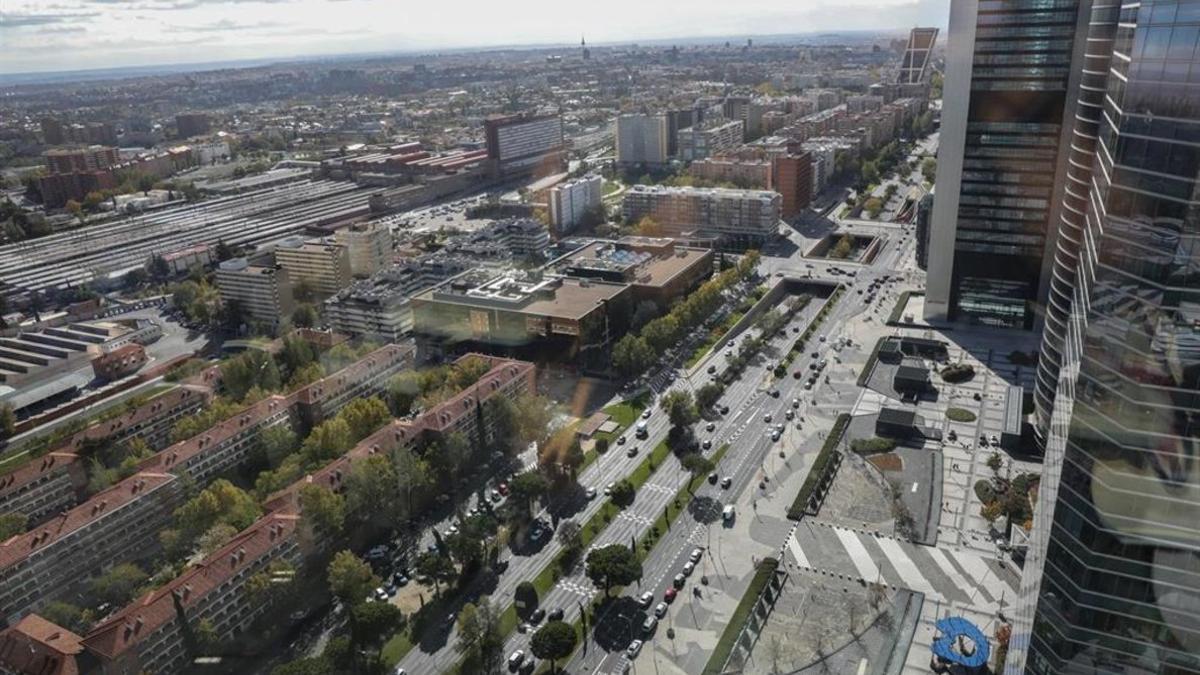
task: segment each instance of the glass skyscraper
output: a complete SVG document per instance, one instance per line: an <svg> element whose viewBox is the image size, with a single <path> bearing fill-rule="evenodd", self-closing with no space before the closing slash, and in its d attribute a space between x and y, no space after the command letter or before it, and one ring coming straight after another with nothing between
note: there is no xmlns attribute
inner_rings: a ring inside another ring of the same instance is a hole
<svg viewBox="0 0 1200 675"><path fill-rule="evenodd" d="M1050 208L1060 164L1059 153L1079 25L1079 0L954 0L951 10L937 179L937 199L934 203L925 318L999 327L1033 328L1041 311Z"/></svg>
<svg viewBox="0 0 1200 675"><path fill-rule="evenodd" d="M1056 334L1046 333L1058 358L1050 376L1054 391L1045 415L1046 456L1006 673L1200 673L1200 401L1200 197L1197 193L1200 146L1200 1L1093 2L1081 9L1092 51L1075 65L1103 95L1079 94L1100 108L1077 125L1069 158L1074 162L1062 201L1077 248L1060 261L1067 272L1056 290L1064 295Z"/></svg>

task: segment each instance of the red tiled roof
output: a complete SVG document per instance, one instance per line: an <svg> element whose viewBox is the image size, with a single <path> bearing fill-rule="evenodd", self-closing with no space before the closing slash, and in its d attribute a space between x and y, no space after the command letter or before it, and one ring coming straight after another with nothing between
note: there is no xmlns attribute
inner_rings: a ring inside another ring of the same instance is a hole
<svg viewBox="0 0 1200 675"><path fill-rule="evenodd" d="M158 471L165 472L174 471L176 466L190 458L201 454L213 447L244 431L246 427L258 424L265 418L291 406L293 402L292 396L272 395L244 409L232 417L192 437L174 444L139 463L139 469L143 471Z"/></svg>
<svg viewBox="0 0 1200 675"><path fill-rule="evenodd" d="M14 536L0 543L0 569L4 569L19 563L32 553L69 534L78 530L146 493L176 479L174 475L142 472L134 475L95 495L88 501L66 512L60 516L26 533Z"/></svg>
<svg viewBox="0 0 1200 675"><path fill-rule="evenodd" d="M78 675L78 667L73 657L82 651L81 637L46 620L35 614L23 618L16 624L0 633L0 667L25 675Z"/></svg>
<svg viewBox="0 0 1200 675"><path fill-rule="evenodd" d="M331 375L308 385L292 394L297 402L311 404L332 398L368 375L386 361L396 358L401 358L410 352L411 348L390 344L370 353L362 359Z"/></svg>
<svg viewBox="0 0 1200 675"><path fill-rule="evenodd" d="M0 497L11 493L48 475L67 470L70 465L80 460L78 455L68 452L51 452L28 462L12 472L0 477Z"/></svg>
<svg viewBox="0 0 1200 675"><path fill-rule="evenodd" d="M109 659L114 659L160 627L176 617L174 596L178 595L181 604L185 610L195 605L240 571L264 557L280 540L290 537L300 518L290 514L270 514L260 519L238 534L232 540L166 585L141 597L95 628L83 638L83 643L89 651Z"/></svg>

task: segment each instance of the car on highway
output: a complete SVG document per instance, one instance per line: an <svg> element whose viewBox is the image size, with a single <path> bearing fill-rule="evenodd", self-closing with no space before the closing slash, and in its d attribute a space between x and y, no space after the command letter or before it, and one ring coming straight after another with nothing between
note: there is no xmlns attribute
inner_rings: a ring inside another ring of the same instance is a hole
<svg viewBox="0 0 1200 675"><path fill-rule="evenodd" d="M780 392L776 389L774 389L770 391L770 396L773 398L779 398L780 396Z"/></svg>
<svg viewBox="0 0 1200 675"><path fill-rule="evenodd" d="M628 457L634 457L638 454L639 450L637 446L632 446L628 448L626 453Z"/></svg>
<svg viewBox="0 0 1200 675"><path fill-rule="evenodd" d="M588 500L594 499L598 493L594 487L587 488L585 493Z"/></svg>
<svg viewBox="0 0 1200 675"><path fill-rule="evenodd" d="M792 420L794 417L794 411L790 409L785 412L785 418L788 420Z"/></svg>
<svg viewBox="0 0 1200 675"><path fill-rule="evenodd" d="M638 656L644 644L642 640L635 639L630 643L625 652L627 658L634 659Z"/></svg>
<svg viewBox="0 0 1200 675"><path fill-rule="evenodd" d="M772 417L769 413L764 415L763 419L765 423L770 424L772 421Z"/></svg>
<svg viewBox="0 0 1200 675"><path fill-rule="evenodd" d="M668 604L665 602L660 602L655 606L654 613L655 617L662 618L667 613L668 609Z"/></svg>
<svg viewBox="0 0 1200 675"><path fill-rule="evenodd" d="M799 408L800 404L800 400L797 398L793 398L792 405L793 409Z"/></svg>
<svg viewBox="0 0 1200 675"><path fill-rule="evenodd" d="M711 439L705 439L702 443L702 448L706 450L710 449L712 447L712 443Z"/></svg>
<svg viewBox="0 0 1200 675"><path fill-rule="evenodd" d="M603 493L607 496L611 495L615 484L614 482L609 482L605 487Z"/></svg>
<svg viewBox="0 0 1200 675"><path fill-rule="evenodd" d="M708 479L709 484L716 484L719 478L717 473L714 472L709 474Z"/></svg>
<svg viewBox="0 0 1200 675"><path fill-rule="evenodd" d="M715 430L716 426L715 422L708 422L705 427L707 431L711 432Z"/></svg>
<svg viewBox="0 0 1200 675"><path fill-rule="evenodd" d="M548 621L562 621L564 616L564 610L561 608L556 608L548 614Z"/></svg>
<svg viewBox="0 0 1200 675"><path fill-rule="evenodd" d="M731 486L732 482L732 478L729 476L725 476L721 481L721 488L727 489Z"/></svg>
<svg viewBox="0 0 1200 675"><path fill-rule="evenodd" d="M617 444L619 445L623 445L626 441L626 437L622 435L617 440Z"/></svg>
<svg viewBox="0 0 1200 675"><path fill-rule="evenodd" d="M703 555L703 549L699 547L695 547L689 555L689 560L693 563L698 563L701 559Z"/></svg>
<svg viewBox="0 0 1200 675"><path fill-rule="evenodd" d="M721 405L723 406L720 406L719 411L721 415L727 415L729 412L729 407L725 405Z"/></svg>
<svg viewBox="0 0 1200 675"><path fill-rule="evenodd" d="M711 374L715 374L717 369L715 365L710 365L707 370L707 373L711 375Z"/></svg>
<svg viewBox="0 0 1200 675"><path fill-rule="evenodd" d="M646 618L642 626L643 632L647 635L653 634L658 624L658 618L651 616Z"/></svg>
<svg viewBox="0 0 1200 675"><path fill-rule="evenodd" d="M638 601L640 605L644 608L649 608L653 602L654 596L653 592L647 591L640 596Z"/></svg>
<svg viewBox="0 0 1200 675"><path fill-rule="evenodd" d="M643 412L642 416L642 419L648 419L651 417L652 413L652 409L648 408Z"/></svg>
<svg viewBox="0 0 1200 675"><path fill-rule="evenodd" d="M529 623L535 626L541 623L541 621L546 617L546 612L543 608L538 608L530 615L529 619Z"/></svg>

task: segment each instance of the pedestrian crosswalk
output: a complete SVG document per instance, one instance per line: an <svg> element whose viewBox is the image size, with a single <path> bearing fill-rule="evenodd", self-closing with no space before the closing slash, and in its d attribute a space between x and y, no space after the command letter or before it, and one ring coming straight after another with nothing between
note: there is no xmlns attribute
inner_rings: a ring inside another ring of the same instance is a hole
<svg viewBox="0 0 1200 675"><path fill-rule="evenodd" d="M927 600L969 608L982 612L995 613L1008 605L1020 584L1016 574L996 560L972 550L953 550L924 546L867 531L835 526L818 521L808 520L795 527L784 543L783 552L789 562L799 567L844 578L848 575L866 582L880 581L891 586L905 588L925 594Z"/></svg>

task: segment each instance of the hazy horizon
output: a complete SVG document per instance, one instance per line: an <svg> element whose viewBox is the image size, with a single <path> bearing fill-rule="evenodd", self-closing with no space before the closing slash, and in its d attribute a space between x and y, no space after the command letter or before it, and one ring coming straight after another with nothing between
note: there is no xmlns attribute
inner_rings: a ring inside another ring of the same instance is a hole
<svg viewBox="0 0 1200 675"><path fill-rule="evenodd" d="M585 17L571 15L571 6L544 0L518 0L503 6L473 1L455 3L452 16L438 3L409 6L384 0L62 0L48 3L37 0L12 0L0 14L0 40L6 44L6 57L0 64L0 74L11 75L161 66L203 65L252 60L273 61L290 59L518 46L531 48L577 43L581 35L593 44L693 38L698 39L740 34L779 35L829 31L902 30L917 25L945 26L950 0L807 0L802 8L765 0L748 0L734 4L700 0L684 8L650 5L629 0L612 0ZM845 25L847 12L863 20L857 25Z"/></svg>

